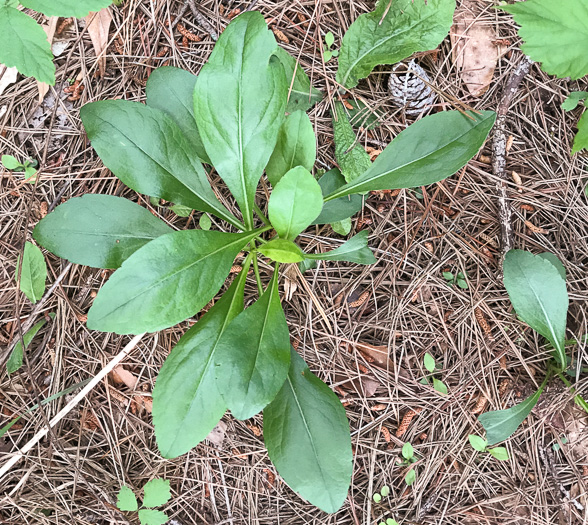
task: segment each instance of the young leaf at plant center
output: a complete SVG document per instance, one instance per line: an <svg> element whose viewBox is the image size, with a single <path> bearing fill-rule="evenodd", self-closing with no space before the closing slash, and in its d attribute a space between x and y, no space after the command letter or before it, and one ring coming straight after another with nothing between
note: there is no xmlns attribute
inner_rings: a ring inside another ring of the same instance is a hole
<svg viewBox="0 0 588 525"><path fill-rule="evenodd" d="M479 436L475 435L470 435L469 434L468 439L472 447L476 450L480 452L484 452L486 449L487 445L487 441Z"/></svg>
<svg viewBox="0 0 588 525"><path fill-rule="evenodd" d="M299 166L288 171L279 181L271 193L268 206L268 218L281 239L293 240L319 216L323 205L323 199L321 189L318 183L306 168Z"/></svg>
<svg viewBox="0 0 588 525"><path fill-rule="evenodd" d="M199 227L203 230L207 231L211 229L212 225L212 222L209 216L205 213L200 216L199 221Z"/></svg>
<svg viewBox="0 0 588 525"><path fill-rule="evenodd" d="M246 259L242 270L228 289L206 314L182 336L164 363L157 378L153 392L153 419L157 443L162 457L171 458L182 455L206 438L224 414L227 407L216 385L214 365L214 357L220 338L230 323L244 308L244 290L250 259Z"/></svg>
<svg viewBox="0 0 588 525"><path fill-rule="evenodd" d="M584 149L588 149L588 111L584 111L577 124L578 130L574 138L573 147L571 153L572 155Z"/></svg>
<svg viewBox="0 0 588 525"><path fill-rule="evenodd" d="M283 263L295 263L305 261L305 256L301 249L293 242L285 239L274 239L263 245L258 248L259 252L265 256L276 262Z"/></svg>
<svg viewBox="0 0 588 525"><path fill-rule="evenodd" d="M478 419L486 431L486 435L487 445L493 445L506 439L511 436L522 422L529 414L537 402L543 390L544 384L534 394L518 404L508 409L488 412L480 415Z"/></svg>
<svg viewBox="0 0 588 525"><path fill-rule="evenodd" d="M8 170L16 170L23 167L23 166L14 156L8 155L2 155L1 160L1 164Z"/></svg>
<svg viewBox="0 0 588 525"><path fill-rule="evenodd" d="M561 105L561 108L566 111L570 111L575 109L581 101L584 101L588 96L588 92L584 91L576 91L570 93L566 99Z"/></svg>
<svg viewBox="0 0 588 525"><path fill-rule="evenodd" d="M285 71L289 96L286 111L292 113L297 110L307 111L316 103L323 99L323 93L311 85L310 79L296 59L290 55L283 48L279 47L274 55L280 60Z"/></svg>
<svg viewBox="0 0 588 525"><path fill-rule="evenodd" d="M15 372L22 367L24 353L20 339L16 344L6 364L7 372L9 375ZM23 340L26 348L27 348L40 329L45 325L46 321L45 319L38 322L23 335ZM48 315L53 319L55 316L54 312Z"/></svg>
<svg viewBox="0 0 588 525"><path fill-rule="evenodd" d="M311 224L330 224L344 220L350 217L362 209L363 203L363 198L359 195L351 195L332 200L324 203L321 213ZM323 197L333 192L345 184L345 179L338 168L334 168L325 173L318 181L322 191Z"/></svg>
<svg viewBox="0 0 588 525"><path fill-rule="evenodd" d="M410 470L409 470L405 477L405 482L407 486L410 486L415 482L416 478L416 473L414 469L414 468Z"/></svg>
<svg viewBox="0 0 588 525"><path fill-rule="evenodd" d="M350 431L344 408L339 399L324 383L311 372L302 358L290 347L291 361L287 379L272 403L265 408L263 414L263 432L268 454L283 479L292 489L310 502L326 512L335 513L344 503L351 480L352 470L352 455Z"/></svg>
<svg viewBox="0 0 588 525"><path fill-rule="evenodd" d="M403 445L402 450L402 455L405 459L409 461L413 458L414 454L414 450L411 444L411 443L408 442Z"/></svg>
<svg viewBox="0 0 588 525"><path fill-rule="evenodd" d="M330 31L326 33L324 39L325 40L325 44L330 48L334 43L335 38L334 37L333 33Z"/></svg>
<svg viewBox="0 0 588 525"><path fill-rule="evenodd" d="M60 205L37 224L33 231L33 237L40 244L53 253L76 264L81 264L96 268L117 268L135 251L152 240L173 230L146 209L124 198L109 195L88 194L73 198Z"/></svg>
<svg viewBox="0 0 588 525"><path fill-rule="evenodd" d="M170 66L163 66L152 71L145 88L147 105L165 112L179 127L190 142L201 161L210 164L210 160L207 155L198 130L194 113L193 96L197 76L182 69Z"/></svg>
<svg viewBox="0 0 588 525"><path fill-rule="evenodd" d="M182 217L189 217L193 211L190 207L184 206L180 204L175 204L171 206L170 207L170 208L177 216Z"/></svg>
<svg viewBox="0 0 588 525"><path fill-rule="evenodd" d="M89 14L90 11L97 12L104 8L108 7L112 2L112 0L19 0L22 5L48 16L71 17L82 18Z"/></svg>
<svg viewBox="0 0 588 525"><path fill-rule="evenodd" d="M126 486L122 486L118 494L117 499L117 506L119 510L126 511L138 511L138 505L136 497L132 490Z"/></svg>
<svg viewBox="0 0 588 525"><path fill-rule="evenodd" d="M538 256L548 261L555 266L563 280L566 280L566 268L557 256L552 253L548 252L539 253Z"/></svg>
<svg viewBox="0 0 588 525"><path fill-rule="evenodd" d="M369 231L363 230L339 247L334 250L324 253L308 254L304 254L305 258L310 259L323 260L344 261L368 265L376 262L374 255L367 245Z"/></svg>
<svg viewBox="0 0 588 525"><path fill-rule="evenodd" d="M519 35L524 42L520 49L535 62L541 62L541 67L546 73L562 78L569 77L576 80L588 74L588 57L585 52L588 45L588 5L586 0L560 0L555 3L550 0L530 0L510 5L496 6L512 14L515 21L520 26Z"/></svg>
<svg viewBox="0 0 588 525"><path fill-rule="evenodd" d="M171 497L170 486L169 480L165 480L160 478L156 478L146 483L143 488L144 492L143 505L145 507L151 508L163 505L169 501Z"/></svg>
<svg viewBox="0 0 588 525"><path fill-rule="evenodd" d="M290 361L290 347L288 326L280 302L278 284L278 274L277 269L265 292L255 303L240 314L232 321L221 336L215 356L217 386L234 417L241 420L250 418L271 402L282 386L287 375Z"/></svg>
<svg viewBox="0 0 588 525"><path fill-rule="evenodd" d="M483 144L496 118L496 113L484 110L481 114L471 113L463 114L457 111L447 111L425 117L411 125L400 133L384 150L365 173L357 179L341 187L325 197L326 201L355 193L386 189L411 188L430 184L442 180L458 171L475 155Z"/></svg>
<svg viewBox="0 0 588 525"><path fill-rule="evenodd" d="M163 525L167 523L169 518L164 512L158 510L150 509L142 509L138 511L138 515L141 525Z"/></svg>
<svg viewBox="0 0 588 525"><path fill-rule="evenodd" d="M336 221L338 222L331 223L331 227L335 233L343 236L347 236L350 232L352 228L352 222L350 218L346 218L341 221Z"/></svg>
<svg viewBox="0 0 588 525"><path fill-rule="evenodd" d="M347 89L355 87L360 79L367 77L375 66L383 64L394 64L417 52L435 49L447 35L452 25L455 6L455 0L399 0L392 3L388 0L379 0L374 11L361 15L351 24L342 41L336 80Z"/></svg>
<svg viewBox="0 0 588 525"><path fill-rule="evenodd" d="M440 380L436 378L433 378L433 388L438 392L444 395L448 395L448 390L446 385Z"/></svg>
<svg viewBox="0 0 588 525"><path fill-rule="evenodd" d="M157 197L198 210L212 213L237 227L239 223L217 199L199 159L192 145L175 122L164 112L137 102L122 100L92 102L81 108L80 115L90 141L105 165L126 185L138 192Z"/></svg>
<svg viewBox="0 0 588 525"><path fill-rule="evenodd" d="M279 60L271 57L278 49L273 33L269 30L260 12L245 12L231 21L219 38L207 63L200 72L194 93L195 114L203 144L213 165L237 201L247 226L251 220L255 193L259 180L276 144L279 130L284 118L288 88L284 69Z"/></svg>
<svg viewBox="0 0 588 525"><path fill-rule="evenodd" d="M433 373L435 370L435 361L433 357L429 353L425 353L424 360L424 364L425 368L428 372Z"/></svg>
<svg viewBox="0 0 588 525"><path fill-rule="evenodd" d="M8 67L16 67L21 74L34 77L40 82L52 85L55 83L55 67L53 63L53 57L46 33L31 17L13 7L5 6L0 6L0 62Z"/></svg>
<svg viewBox="0 0 588 525"><path fill-rule="evenodd" d="M488 454L489 453L497 459L501 461L506 461L510 459L510 457L506 448L504 447L495 447L497 448L492 448L487 450Z"/></svg>
<svg viewBox="0 0 588 525"><path fill-rule="evenodd" d="M561 277L560 272L554 264L544 258L523 250L511 250L506 254L503 267L504 271L504 284L517 315L532 328L549 340L556 350L556 357L562 367L565 363L565 335L568 305L568 298L565 280Z"/></svg>
<svg viewBox="0 0 588 525"><path fill-rule="evenodd" d="M286 173L297 166L302 166L309 171L313 168L316 158L316 140L312 125L307 114L302 111L297 111L286 117L279 131L276 146L266 167L266 174L271 184L275 186Z"/></svg>
<svg viewBox="0 0 588 525"><path fill-rule="evenodd" d="M36 246L26 241L24 249L22 269L20 277L20 289L32 303L36 303L42 296L45 290L45 283L47 276L47 269L44 257L40 249ZM16 267L15 276L15 280L18 280L20 260L20 255Z"/></svg>
<svg viewBox="0 0 588 525"><path fill-rule="evenodd" d="M334 137L335 147L335 155L341 172L347 182L351 182L359 177L371 167L371 163L370 158L364 148L358 141L352 126L347 116L344 105L339 102L335 102L335 114L333 118Z"/></svg>
<svg viewBox="0 0 588 525"><path fill-rule="evenodd" d="M109 331L121 334L152 332L172 326L194 315L212 299L227 277L236 256L259 231L237 234L198 230L184 230L164 235L150 242L131 255L100 290L88 314L87 327L92 330Z"/></svg>

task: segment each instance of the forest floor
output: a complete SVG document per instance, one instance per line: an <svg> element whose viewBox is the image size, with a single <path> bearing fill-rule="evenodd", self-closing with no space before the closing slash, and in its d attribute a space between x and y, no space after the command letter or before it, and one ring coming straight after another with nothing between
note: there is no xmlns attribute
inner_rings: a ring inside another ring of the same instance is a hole
<svg viewBox="0 0 588 525"><path fill-rule="evenodd" d="M573 395L553 379L538 406L506 445L511 459L503 462L472 450L467 435L483 433L476 411L505 408L525 398L542 380L549 351L540 338L516 318L501 280L497 199L489 143L459 174L427 188L366 197L364 209L354 221L352 230L368 229L378 262L369 267L332 262L300 275L294 267L283 271L282 283L289 293L283 302L290 329L311 369L341 396L351 425L355 470L348 498L339 513L328 515L302 500L281 481L267 455L261 434L262 416L241 423L226 414L216 442L207 440L182 458L167 461L157 453L148 398L165 357L193 320L142 338L122 364L138 381L134 390L110 377L100 383L0 481L0 524L85 524L134 523L136 518L116 511L116 495L123 483L138 491L152 477L170 479L173 497L165 509L174 524L375 524L392 517L402 524L527 524L586 523L588 473L586 416L573 405ZM92 44L79 21L65 28L60 38L70 43L57 61L59 81L39 110L37 82L22 78L0 94L0 153L45 160L36 187L5 170L0 177L0 349L6 349L34 308L17 290L14 279L16 259L36 222L62 200L88 193L123 195L138 201L179 229L195 227L193 217L179 218L167 209L153 209L145 198L124 187L103 165L87 141L78 112L89 101L119 98L144 101L144 82L153 68L165 63L197 73L213 49L213 41L188 12L181 22L202 39L184 46L177 28L171 39L166 24L182 5L180 0L128 1L114 9L104 76L100 79ZM520 86L507 117L507 133L513 137L506 168L519 174L522 183L509 185L516 248L553 253L565 262L570 303L567 337L579 339L588 332L588 208L585 193L585 156L569 154L580 109L567 113L559 107L571 90L586 89L585 83L550 78L535 65ZM109 272L72 265L44 251L49 268L48 287L61 277L34 318L56 313L33 343L26 366L11 377L0 371L0 426L42 399L96 375L131 338L87 330L84 317ZM281 45L297 58L325 98L309 112L318 137L318 167L335 166L331 112L335 99L336 58L324 64L320 50L325 32L333 32L336 48L353 19L374 7L372 2L313 0L296 2L259 0L255 6L281 35ZM509 75L523 58L512 17L494 10L487 0L479 17L510 47L499 63L488 91L480 97L470 96L454 63L450 38L435 52L417 58L442 96L426 113L447 109L455 99L476 109L496 109ZM391 66L379 67L352 92L380 114L378 127L358 132L360 143L377 151L415 120L392 104L387 84ZM0 467L73 397L73 392L24 417L0 441ZM236 9L246 10L250 2L207 0L198 5L219 33ZM425 374L422 357L428 351L440 366L437 377L448 386L447 397L420 382ZM302 237L309 248L329 250L340 237L325 225ZM401 445L411 441L417 454L416 482L408 488L403 480L407 468L399 463ZM467 290L447 283L443 271L467 275ZM587 363L586 344L569 346L568 353ZM393 364L391 370L378 365L376 347L381 347ZM62 90L77 78L85 88L76 97ZM386 484L391 493L377 505L371 497ZM404 433L398 431L405 414L416 413ZM62 101L52 122L55 92ZM576 384L587 395L587 377Z"/></svg>

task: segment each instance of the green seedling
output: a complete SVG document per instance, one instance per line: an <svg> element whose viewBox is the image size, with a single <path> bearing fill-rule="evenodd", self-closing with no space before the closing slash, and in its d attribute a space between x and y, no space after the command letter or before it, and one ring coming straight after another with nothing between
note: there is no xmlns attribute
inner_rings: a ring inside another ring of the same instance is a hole
<svg viewBox="0 0 588 525"><path fill-rule="evenodd" d="M156 478L146 483L143 489L144 495L141 508L133 491L129 488L125 486L121 487L117 497L117 506L119 510L130 512L138 512L138 517L141 525L162 525L168 522L168 517L166 513L154 508L164 505L171 499L170 484L168 480Z"/></svg>
<svg viewBox="0 0 588 525"><path fill-rule="evenodd" d="M398 525L398 522L395 520L391 518L387 518L385 522L380 522L379 525Z"/></svg>
<svg viewBox="0 0 588 525"><path fill-rule="evenodd" d="M455 275L449 271L443 271L442 274L448 285L451 286L457 285L460 289L468 289L467 276L467 272L459 272Z"/></svg>
<svg viewBox="0 0 588 525"><path fill-rule="evenodd" d="M382 498L388 497L390 493L390 490L388 486L385 485L381 488L379 493L377 492L373 494L373 499L375 503L380 503L382 500Z"/></svg>
<svg viewBox="0 0 588 525"><path fill-rule="evenodd" d="M562 448L561 447L560 443L555 443L554 445L553 443L552 449L557 452L558 451ZM567 443L568 441L566 437L562 437L561 440L560 439L562 445Z"/></svg>
<svg viewBox="0 0 588 525"><path fill-rule="evenodd" d="M333 57L338 57L339 53L339 49L332 49L334 42L335 38L332 32L330 31L326 33L324 38L325 46L323 50L323 58L325 63L329 61Z"/></svg>
<svg viewBox="0 0 588 525"><path fill-rule="evenodd" d="M8 155L2 155L1 162L5 169L19 173L23 173L26 182L33 184L36 182L37 167L38 165L37 161L33 159L28 159L23 163L19 162L14 156Z"/></svg>
<svg viewBox="0 0 588 525"><path fill-rule="evenodd" d="M417 461L417 459L414 455L414 449L412 445L408 442L403 445L401 453L403 458L402 464L411 465ZM405 476L404 481L409 486L413 484L416 479L416 471L412 467Z"/></svg>
<svg viewBox="0 0 588 525"><path fill-rule="evenodd" d="M475 435L469 435L468 438L471 445L474 449L480 452L486 452L490 454L500 461L505 461L510 459L507 449L504 447L499 447L489 448L488 443L485 439L479 436Z"/></svg>
<svg viewBox="0 0 588 525"><path fill-rule="evenodd" d="M420 381L421 383L426 385L430 383L430 379L432 381L433 387L436 391L444 395L448 395L448 389L444 382L440 380L432 375L437 371L438 367L434 359L431 354L427 353L426 352L423 362L425 369L431 374Z"/></svg>

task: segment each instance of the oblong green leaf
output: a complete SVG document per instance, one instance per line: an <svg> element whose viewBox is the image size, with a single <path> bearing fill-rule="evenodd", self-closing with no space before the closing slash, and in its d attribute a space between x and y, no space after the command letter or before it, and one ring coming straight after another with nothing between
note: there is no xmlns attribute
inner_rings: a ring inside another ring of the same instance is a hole
<svg viewBox="0 0 588 525"><path fill-rule="evenodd" d="M517 315L532 328L547 339L555 348L558 361L562 365L566 364L565 351L565 334L569 301L565 281L560 274L560 270L551 262L542 257L523 250L511 250L506 254L503 265L504 275L504 284Z"/></svg>
<svg viewBox="0 0 588 525"><path fill-rule="evenodd" d="M291 348L291 361L288 376L281 390L272 402L263 411L263 432L268 454L283 479L293 490L325 512L335 513L344 503L351 480L352 464L351 436L345 410L340 401L330 388L311 372L301 357Z"/></svg>
<svg viewBox="0 0 588 525"><path fill-rule="evenodd" d="M37 242L53 253L74 263L97 268L117 268L135 251L150 241L173 230L162 221L153 215L146 209L126 199L109 195L87 194L81 197L73 198L62 204L40 221L33 231L33 236Z"/></svg>
<svg viewBox="0 0 588 525"><path fill-rule="evenodd" d="M141 525L163 525L167 523L169 518L163 511L152 509L141 509L138 511L138 515Z"/></svg>
<svg viewBox="0 0 588 525"><path fill-rule="evenodd" d="M180 339L164 363L156 381L153 393L153 420L158 447L163 457L170 458L181 456L206 438L224 414L227 407L216 385L214 359L219 340L229 324L244 308L244 288L249 264L245 264L239 275L217 303L191 327Z"/></svg>
<svg viewBox="0 0 588 525"><path fill-rule="evenodd" d="M276 262L283 263L295 263L304 261L305 257L301 249L294 242L284 239L274 239L259 247L259 252Z"/></svg>
<svg viewBox="0 0 588 525"><path fill-rule="evenodd" d="M266 167L267 178L274 187L289 170L301 165L309 171L313 168L316 158L316 140L311 121L306 113L297 110L286 118L279 131L276 146Z"/></svg>
<svg viewBox="0 0 588 525"><path fill-rule="evenodd" d="M6 6L0 6L0 62L8 67L16 67L21 74L35 77L38 81L53 85L55 81L55 67L53 63L53 57L46 33L33 19L15 8Z"/></svg>
<svg viewBox="0 0 588 525"><path fill-rule="evenodd" d="M123 100L93 102L82 107L80 111L81 118L92 145L106 166L126 185L138 192L158 197L202 211L210 212L238 227L239 223L217 199L193 147L176 123L166 114L159 110L140 103Z"/></svg>
<svg viewBox="0 0 588 525"><path fill-rule="evenodd" d="M335 156L339 165L340 170L347 182L351 182L358 178L370 168L372 163L369 156L364 148L358 141L352 126L346 113L345 108L341 102L335 102L335 113L333 116L333 122L335 149Z"/></svg>
<svg viewBox="0 0 588 525"><path fill-rule="evenodd" d="M479 114L470 112L465 115L457 111L448 111L427 116L411 125L397 136L377 158L370 168L360 177L336 190L324 199L330 200L346 195L375 190L409 188L431 184L451 176L464 166L476 154L483 144L497 116L493 111L484 111Z"/></svg>
<svg viewBox="0 0 588 525"><path fill-rule="evenodd" d="M275 146L279 129L283 122L288 88L283 66L273 55L278 49L273 33L269 30L260 12L246 12L235 18L220 36L208 61L199 74L194 93L195 115L202 140L209 158L235 198L247 223L251 220L255 193L259 180Z"/></svg>
<svg viewBox="0 0 588 525"><path fill-rule="evenodd" d="M363 208L363 198L357 194L353 194L324 202L321 214L314 220L312 224L330 224L344 220L352 216ZM318 181L322 191L323 197L332 193L341 187L345 185L345 179L338 168L334 168L325 173Z"/></svg>
<svg viewBox="0 0 588 525"><path fill-rule="evenodd" d="M578 122L577 126L578 130L574 138L573 145L571 152L572 155L584 149L588 149L588 111L584 111Z"/></svg>
<svg viewBox="0 0 588 525"><path fill-rule="evenodd" d="M16 344L6 364L8 374L11 374L17 371L21 367L23 363L24 352L20 339ZM40 329L45 325L46 321L45 319L38 322L23 335L23 340L26 348L27 348ZM53 312L48 315L52 318L56 317Z"/></svg>
<svg viewBox="0 0 588 525"><path fill-rule="evenodd" d="M117 499L117 506L119 510L126 511L138 511L138 503L135 495L131 489L126 486L122 486L118 494Z"/></svg>
<svg viewBox="0 0 588 525"><path fill-rule="evenodd" d="M22 269L20 277L20 289L32 303L38 302L42 296L45 290L45 283L47 276L47 269L45 260L41 250L30 242L26 242L24 248ZM15 277L15 281L18 277L20 262L20 256L16 266Z"/></svg>
<svg viewBox="0 0 588 525"><path fill-rule="evenodd" d="M168 502L171 497L170 484L169 480L159 478L155 478L146 483L143 488L144 492L144 497L142 503L143 507L151 508L163 505Z"/></svg>
<svg viewBox="0 0 588 525"><path fill-rule="evenodd" d="M85 17L91 11L98 11L112 4L112 0L19 0L23 6L30 8L47 16L72 17L81 18Z"/></svg>
<svg viewBox="0 0 588 525"><path fill-rule="evenodd" d="M400 61L416 52L435 49L447 35L452 24L455 7L455 0L379 0L374 11L359 16L348 29L342 41L336 78L339 83L349 89L357 85L359 80L368 76L375 66L382 64L393 64Z"/></svg>
<svg viewBox="0 0 588 525"><path fill-rule="evenodd" d="M273 400L285 381L290 363L290 347L288 326L280 303L278 285L278 272L276 271L267 289L257 302L238 315L230 324L221 337L215 357L217 386L233 416L241 420L247 419L256 414Z"/></svg>
<svg viewBox="0 0 588 525"><path fill-rule="evenodd" d="M469 434L468 439L472 447L476 450L480 452L484 452L486 449L487 444L486 440L479 436L475 435L470 435Z"/></svg>
<svg viewBox="0 0 588 525"><path fill-rule="evenodd" d="M236 255L252 239L261 231L238 234L198 230L185 230L163 235L145 245L130 256L100 290L88 314L87 326L91 329L122 334L153 332L172 326L197 313L218 292L229 272Z"/></svg>
<svg viewBox="0 0 588 525"><path fill-rule="evenodd" d="M170 66L156 68L150 75L146 85L146 105L158 109L168 114L180 128L187 139L191 142L198 157L204 162L210 164L210 160L207 155L199 133L194 114L193 93L196 82L197 76L185 70Z"/></svg>
<svg viewBox="0 0 588 525"><path fill-rule="evenodd" d="M288 171L279 181L271 193L268 206L268 217L273 227L282 239L293 240L319 216L323 205L322 191L318 183L310 172L301 165Z"/></svg>
<svg viewBox="0 0 588 525"><path fill-rule="evenodd" d="M325 253L309 254L303 254L306 259L324 260L345 261L368 265L376 262L375 257L367 245L369 231L363 230L338 248L334 250Z"/></svg>

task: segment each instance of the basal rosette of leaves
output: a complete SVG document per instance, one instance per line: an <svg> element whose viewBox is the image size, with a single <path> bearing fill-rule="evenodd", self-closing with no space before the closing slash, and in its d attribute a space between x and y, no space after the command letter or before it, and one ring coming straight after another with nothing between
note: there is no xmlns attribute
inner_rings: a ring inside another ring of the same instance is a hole
<svg viewBox="0 0 588 525"><path fill-rule="evenodd" d="M346 220L358 211L359 194L372 190L421 186L442 180L458 171L480 150L496 118L492 112L462 114L453 110L426 117L399 134L374 162L350 182L334 169L317 181L312 174L316 153L314 130L305 112L319 97L294 59L279 48L261 13L249 11L235 18L226 28L198 77L170 66L153 72L147 84L147 104L120 100L94 102L82 107L81 118L92 146L109 169L131 189L215 216L216 230L188 229L177 232L137 204L113 195L89 195L70 199L40 221L32 233L37 242L57 255L75 263L116 270L98 294L88 314L88 328L122 335L164 330L197 314L223 287L239 251L247 252L242 270L212 307L183 335L163 365L153 390L153 420L160 454L172 459L200 444L228 410L239 419L249 418L262 410L267 451L287 485L325 512L336 512L345 501L352 474L351 434L344 409L334 392L314 374L290 345L287 321L279 297L279 264L317 259L367 264L375 262L365 230L328 253L308 254L294 241L308 226ZM212 165L229 189L241 213L237 217L217 199L203 164ZM256 190L265 169L273 187L265 216ZM245 309L244 292L250 266L258 283L259 297ZM275 270L268 282L261 282L258 258L267 257Z"/></svg>

